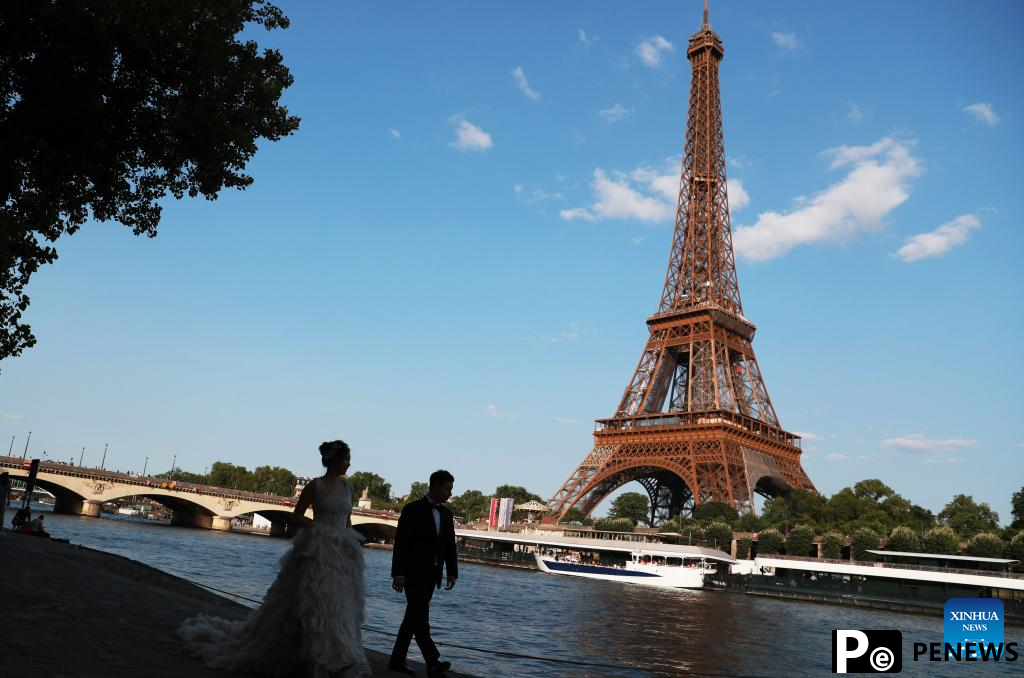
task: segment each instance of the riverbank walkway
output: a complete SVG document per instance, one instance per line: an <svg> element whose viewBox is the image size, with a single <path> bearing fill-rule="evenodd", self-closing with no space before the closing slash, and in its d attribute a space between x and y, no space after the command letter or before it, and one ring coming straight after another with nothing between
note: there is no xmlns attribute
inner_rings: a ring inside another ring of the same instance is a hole
<svg viewBox="0 0 1024 678"><path fill-rule="evenodd" d="M127 558L74 545L4 531L0 536L0 676L45 676L49 678L248 678L251 674L227 673L203 667L198 660L182 653L174 631L181 621L200 612L229 619L241 619L249 609L181 579ZM387 655L367 649L367 655L376 676L401 676L386 669ZM426 676L425 666L409 661L419 676ZM466 678L464 674L449 672L451 678Z"/></svg>

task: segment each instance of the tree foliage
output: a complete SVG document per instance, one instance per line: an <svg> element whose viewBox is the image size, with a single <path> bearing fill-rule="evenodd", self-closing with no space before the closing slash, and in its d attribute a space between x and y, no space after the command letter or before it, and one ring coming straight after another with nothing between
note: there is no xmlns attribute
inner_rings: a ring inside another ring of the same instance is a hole
<svg viewBox="0 0 1024 678"><path fill-rule="evenodd" d="M711 521L717 519L729 524L731 524L739 518L739 515L735 508L723 502L715 501L709 501L694 506L692 516L694 519L699 520Z"/></svg>
<svg viewBox="0 0 1024 678"><path fill-rule="evenodd" d="M812 556L813 540L815 536L815 532L813 528L807 525L799 525L791 530L787 538L786 545L786 551L787 555L802 557L807 557Z"/></svg>
<svg viewBox="0 0 1024 678"><path fill-rule="evenodd" d="M957 494L942 510L938 515L939 521L944 525L948 526L963 539L982 532L998 530L998 514L986 503L976 503L970 495Z"/></svg>
<svg viewBox="0 0 1024 678"><path fill-rule="evenodd" d="M1024 529L1011 539L1007 552L1007 557L1013 559L1017 560L1016 567L1018 571L1024 571Z"/></svg>
<svg viewBox="0 0 1024 678"><path fill-rule="evenodd" d="M499 498L513 498L515 504L521 504L530 501L543 501L540 496L530 492L525 487L506 484L498 486L492 496Z"/></svg>
<svg viewBox="0 0 1024 678"><path fill-rule="evenodd" d="M856 529L851 537L851 555L853 560L866 561L873 561L877 559L875 555L867 552L870 549L875 550L879 549L880 542L880 538L879 534L870 528L866 527Z"/></svg>
<svg viewBox="0 0 1024 678"><path fill-rule="evenodd" d="M276 140L293 132L300 121L278 102L293 79L277 50L259 50L256 41L236 39L247 24L268 29L288 28L288 19L266 0L179 0L170 3L153 0L42 0L0 3L0 219L0 359L17 355L36 343L30 327L20 320L30 301L24 290L35 270L57 259L56 240L77 231L87 220L120 222L138 235L155 236L165 195L216 198L223 188L246 188L254 180L243 171L261 139Z"/></svg>
<svg viewBox="0 0 1024 678"><path fill-rule="evenodd" d="M729 553L731 550L733 531L728 524L720 520L715 520L708 523L703 532L703 536L706 547L720 550Z"/></svg>
<svg viewBox="0 0 1024 678"><path fill-rule="evenodd" d="M468 490L456 497L452 497L448 503L453 514L468 521L474 520L481 516L485 516L489 514L490 506L490 497L485 495L478 490Z"/></svg>
<svg viewBox="0 0 1024 678"><path fill-rule="evenodd" d="M359 471L349 475L348 479L352 486L353 490L353 496L357 498L361 496L364 489L368 489L369 497L373 500L384 502L390 501L391 485L384 478L375 473L363 471Z"/></svg>
<svg viewBox="0 0 1024 678"><path fill-rule="evenodd" d="M916 552L920 551L920 540L915 532L908 527L904 526L896 526L891 532L885 546L886 550L904 552Z"/></svg>
<svg viewBox="0 0 1024 678"><path fill-rule="evenodd" d="M823 535L821 545L822 558L835 560L842 558L842 551L844 544L844 538L842 534L834 531L829 531Z"/></svg>
<svg viewBox="0 0 1024 678"><path fill-rule="evenodd" d="M650 503L647 495L639 492L627 492L620 495L613 500L608 516L612 518L623 518L631 521L631 527L641 523L648 524L650 519Z"/></svg>
<svg viewBox="0 0 1024 678"><path fill-rule="evenodd" d="M968 555L987 558L1002 558L1006 552L1007 544L1002 540L998 534L990 533L979 533L968 540L966 551Z"/></svg>
<svg viewBox="0 0 1024 678"><path fill-rule="evenodd" d="M426 495L429 489L428 483L420 481L415 481L411 483L409 492L406 498L410 501L413 501L421 498Z"/></svg>
<svg viewBox="0 0 1024 678"><path fill-rule="evenodd" d="M737 540L737 546L736 559L749 559L750 557L751 545L752 543L750 538L745 537Z"/></svg>
<svg viewBox="0 0 1024 678"><path fill-rule="evenodd" d="M631 532L635 524L629 518L623 517L614 517L608 516L597 520L594 524L594 530L608 531Z"/></svg>
<svg viewBox="0 0 1024 678"><path fill-rule="evenodd" d="M758 534L757 549L758 555L762 555L781 554L783 547L783 538L780 532L774 528L770 528L762 531Z"/></svg>
<svg viewBox="0 0 1024 678"><path fill-rule="evenodd" d="M252 471L243 466L235 465L228 462L217 461L213 463L207 476L196 476L204 479L206 484L213 486L253 492L268 493L280 496L291 496L295 486L297 478L291 471L282 467L260 466Z"/></svg>
<svg viewBox="0 0 1024 678"><path fill-rule="evenodd" d="M957 555L960 551L960 538L952 529L946 526L940 526L928 531L924 536L922 542L923 551L927 553Z"/></svg>
<svg viewBox="0 0 1024 678"><path fill-rule="evenodd" d="M1024 529L1024 486L1021 489L1013 494L1011 500L1011 523L1010 527L1017 529Z"/></svg>

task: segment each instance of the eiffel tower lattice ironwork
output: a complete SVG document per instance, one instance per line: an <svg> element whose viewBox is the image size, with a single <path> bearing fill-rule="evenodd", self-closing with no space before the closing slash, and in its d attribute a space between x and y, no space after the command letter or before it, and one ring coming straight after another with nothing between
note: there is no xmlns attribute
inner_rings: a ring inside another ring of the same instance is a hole
<svg viewBox="0 0 1024 678"><path fill-rule="evenodd" d="M756 327L743 316L734 258L727 193L726 169L718 72L724 53L721 38L711 30L705 5L703 27L689 39L687 54L692 74L681 181L671 253L658 311L646 321L651 335L614 417L596 421L594 448L549 501L550 519L563 517L574 506L588 516L607 495L628 482L639 481L650 495L652 524L691 510L696 503L722 501L742 512L754 510L753 495L775 496L794 488L814 488L800 463L799 437L782 429L770 400L751 344Z"/></svg>

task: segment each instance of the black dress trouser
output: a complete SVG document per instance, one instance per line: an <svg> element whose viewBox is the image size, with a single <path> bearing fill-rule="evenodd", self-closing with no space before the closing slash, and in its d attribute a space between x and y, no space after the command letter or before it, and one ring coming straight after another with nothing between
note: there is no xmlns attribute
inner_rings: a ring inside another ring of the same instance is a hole
<svg viewBox="0 0 1024 678"><path fill-rule="evenodd" d="M440 654L430 635L429 614L429 606L436 584L431 579L406 577L405 591L407 606L391 656L394 662L404 663L413 636L427 665L431 666L439 662Z"/></svg>

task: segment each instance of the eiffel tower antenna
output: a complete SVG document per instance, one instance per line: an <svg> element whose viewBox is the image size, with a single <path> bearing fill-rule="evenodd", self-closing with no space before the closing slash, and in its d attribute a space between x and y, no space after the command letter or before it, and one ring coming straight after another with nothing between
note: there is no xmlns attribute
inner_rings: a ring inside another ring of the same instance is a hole
<svg viewBox="0 0 1024 678"><path fill-rule="evenodd" d="M559 520L574 506L588 516L605 497L626 483L637 481L648 491L653 525L710 501L727 503L739 511L754 511L753 495L777 496L795 488L814 489L801 465L799 437L782 429L768 394L752 345L756 328L743 314L736 270L729 213L719 75L724 49L721 38L710 29L706 0L703 26L689 38L687 57L691 63L691 81L682 167L674 231L664 287L657 311L646 320L650 334L635 371L613 417L596 421L593 449L549 501L549 519Z"/></svg>

